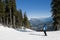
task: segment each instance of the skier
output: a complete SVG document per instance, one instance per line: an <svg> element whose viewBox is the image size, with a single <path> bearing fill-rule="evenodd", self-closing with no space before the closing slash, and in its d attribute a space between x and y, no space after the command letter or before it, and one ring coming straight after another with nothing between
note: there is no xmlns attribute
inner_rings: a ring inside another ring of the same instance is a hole
<svg viewBox="0 0 60 40"><path fill-rule="evenodd" d="M47 36L46 29L47 28L46 23L43 27L43 29L45 36Z"/></svg>

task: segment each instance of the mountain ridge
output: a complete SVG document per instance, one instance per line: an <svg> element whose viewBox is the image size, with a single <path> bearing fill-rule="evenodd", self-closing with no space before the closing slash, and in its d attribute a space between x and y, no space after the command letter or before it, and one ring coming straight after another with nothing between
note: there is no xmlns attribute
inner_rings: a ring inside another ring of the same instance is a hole
<svg viewBox="0 0 60 40"><path fill-rule="evenodd" d="M29 19L30 23L38 23L36 24L41 23L53 22L53 18L51 17L47 17L49 18L38 18L40 19L36 18L32 18L30 21Z"/></svg>

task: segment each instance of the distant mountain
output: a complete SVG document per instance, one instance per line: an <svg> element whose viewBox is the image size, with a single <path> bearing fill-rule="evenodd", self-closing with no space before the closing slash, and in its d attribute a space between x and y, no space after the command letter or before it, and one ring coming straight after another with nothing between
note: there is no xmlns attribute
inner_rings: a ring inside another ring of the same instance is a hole
<svg viewBox="0 0 60 40"><path fill-rule="evenodd" d="M46 24L47 28L47 30L51 30L49 31L53 30L53 23L52 25L53 21L53 18L51 17L47 17L49 18L42 18L36 19L38 18L33 18L30 20L31 28L31 29L39 31L43 29L44 24Z"/></svg>
<svg viewBox="0 0 60 40"><path fill-rule="evenodd" d="M41 23L44 23L38 19L34 19L34 18L30 20L30 23L33 24L37 25Z"/></svg>
<svg viewBox="0 0 60 40"><path fill-rule="evenodd" d="M49 18L45 18L39 19L45 23L48 22L53 22L53 21L52 17L47 17Z"/></svg>
<svg viewBox="0 0 60 40"><path fill-rule="evenodd" d="M31 20L29 20L32 25L36 25L44 23L52 23L53 21L52 17L47 17L49 18L38 18L40 19L35 18L31 18Z"/></svg>

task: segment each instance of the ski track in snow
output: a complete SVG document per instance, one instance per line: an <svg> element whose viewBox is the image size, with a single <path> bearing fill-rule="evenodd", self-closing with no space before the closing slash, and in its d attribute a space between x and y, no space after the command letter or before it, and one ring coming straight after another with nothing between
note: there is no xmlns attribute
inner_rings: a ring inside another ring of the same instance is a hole
<svg viewBox="0 0 60 40"><path fill-rule="evenodd" d="M25 32L19 31L16 30L11 28L5 27L4 26L0 24L0 40L60 40L60 31L57 31L47 32L47 37L46 35L45 37L43 32L38 32L28 29L25 30Z"/></svg>

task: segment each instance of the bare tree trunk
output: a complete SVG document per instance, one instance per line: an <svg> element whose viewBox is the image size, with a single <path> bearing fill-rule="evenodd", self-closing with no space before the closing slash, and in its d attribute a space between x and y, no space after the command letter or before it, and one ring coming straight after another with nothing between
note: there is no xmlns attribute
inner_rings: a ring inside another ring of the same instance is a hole
<svg viewBox="0 0 60 40"><path fill-rule="evenodd" d="M3 16L4 23L3 23L5 27L5 18Z"/></svg>
<svg viewBox="0 0 60 40"><path fill-rule="evenodd" d="M1 22L1 16L0 18L0 24Z"/></svg>
<svg viewBox="0 0 60 40"><path fill-rule="evenodd" d="M8 16L7 18L7 27L8 25Z"/></svg>
<svg viewBox="0 0 60 40"><path fill-rule="evenodd" d="M1 18L1 24L2 22L2 16Z"/></svg>
<svg viewBox="0 0 60 40"><path fill-rule="evenodd" d="M12 13L10 8L10 27L12 27Z"/></svg>
<svg viewBox="0 0 60 40"><path fill-rule="evenodd" d="M14 28L16 28L15 23L15 16L13 14L13 24Z"/></svg>

